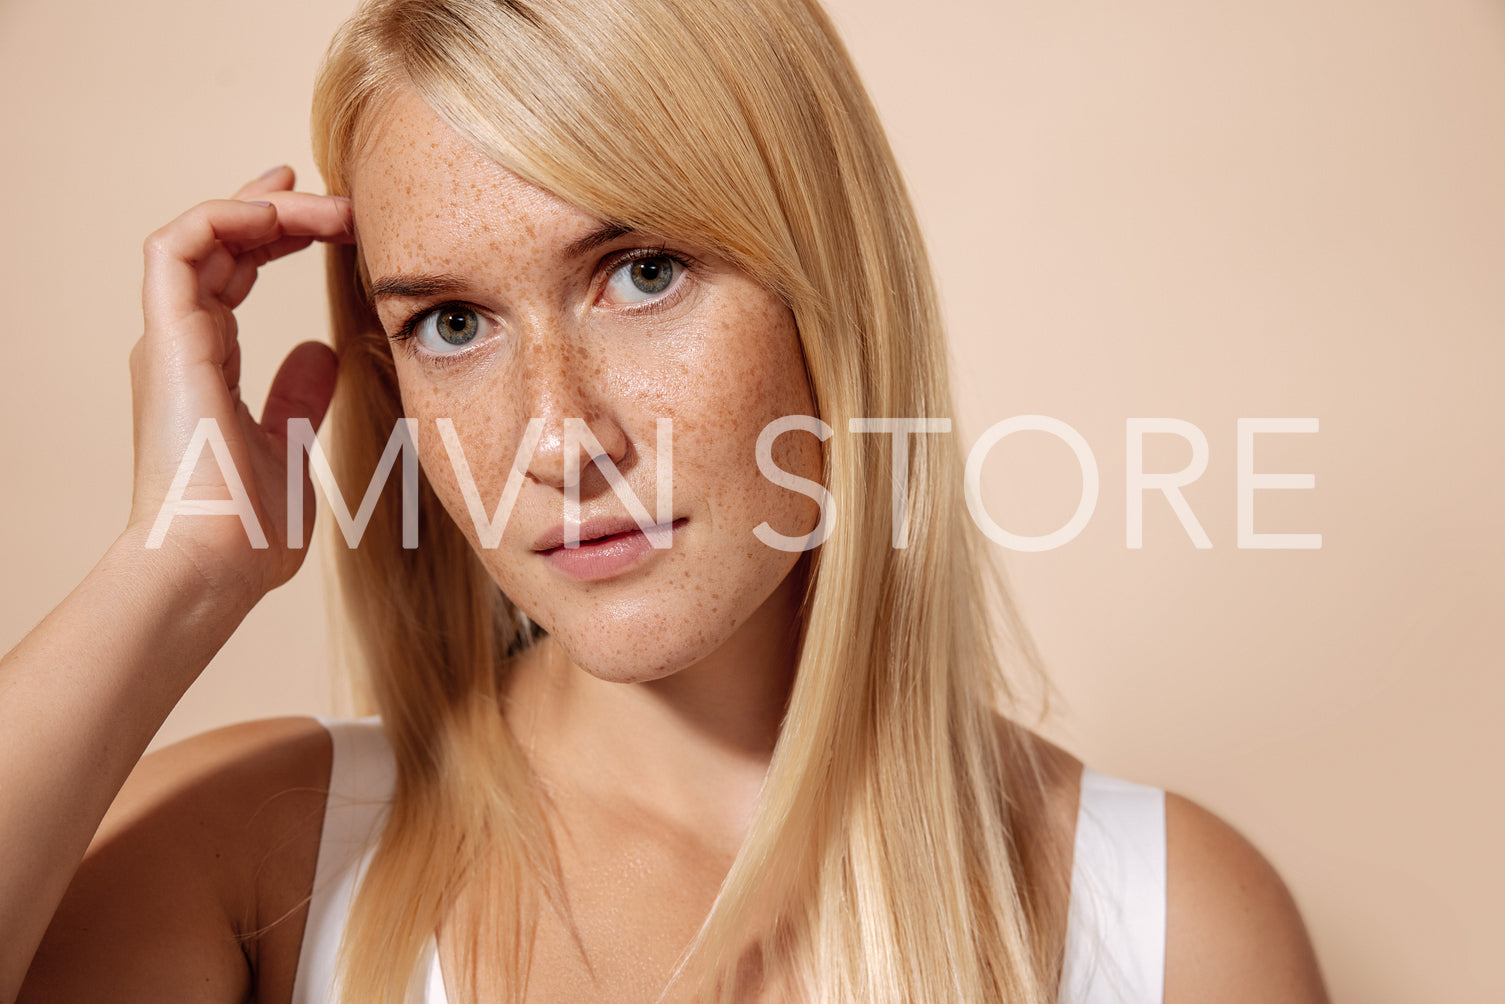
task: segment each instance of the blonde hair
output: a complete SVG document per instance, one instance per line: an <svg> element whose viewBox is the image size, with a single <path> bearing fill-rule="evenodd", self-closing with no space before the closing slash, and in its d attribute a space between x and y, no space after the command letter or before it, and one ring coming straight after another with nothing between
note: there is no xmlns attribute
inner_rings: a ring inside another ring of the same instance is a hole
<svg viewBox="0 0 1505 1004"><path fill-rule="evenodd" d="M961 501L961 456L952 436L913 436L909 456L909 546L891 548L887 436L845 437L850 417L951 415L942 329L929 266L903 182L873 109L825 13L809 0L372 0L338 32L318 80L312 123L317 158L333 193L348 193L348 174L385 102L411 90L494 162L603 220L711 248L777 294L793 311L819 416L842 435L822 445L826 482L835 499L834 533L809 559L797 676L754 820L674 984L702 999L747 999L761 981L784 997L833 1002L1053 1001L1059 970L1063 871L1044 838L1044 780L1027 735L997 714L1015 700L1001 673L1000 636L1015 663L1032 667L1032 653ZM542 898L569 921L547 823L525 758L500 715L508 655L535 640L529 623L493 583L428 486L422 488L420 547L402 550L396 492L384 497L361 548L339 553L348 618L364 652L369 691L391 737L399 771L392 812L355 904L341 965L347 1001L400 1002L426 942L466 888L464 980L493 964L518 1000L525 992L530 934ZM329 278L341 372L332 447L349 484L365 484L402 409L388 345L357 286L357 256L349 247L331 249ZM1003 610L1006 631L995 638L989 609Z"/></svg>

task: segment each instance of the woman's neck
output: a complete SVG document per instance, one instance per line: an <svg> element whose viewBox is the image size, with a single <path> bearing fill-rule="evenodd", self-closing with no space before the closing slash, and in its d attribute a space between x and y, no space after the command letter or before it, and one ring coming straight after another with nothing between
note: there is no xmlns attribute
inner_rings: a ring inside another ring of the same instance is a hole
<svg viewBox="0 0 1505 1004"><path fill-rule="evenodd" d="M779 732L795 672L799 608L804 582L797 569L722 645L698 662L662 677L634 684L600 679L573 662L553 638L547 638L518 658L507 691L507 721L547 787L583 795L594 803L614 804L736 844L745 832Z"/></svg>

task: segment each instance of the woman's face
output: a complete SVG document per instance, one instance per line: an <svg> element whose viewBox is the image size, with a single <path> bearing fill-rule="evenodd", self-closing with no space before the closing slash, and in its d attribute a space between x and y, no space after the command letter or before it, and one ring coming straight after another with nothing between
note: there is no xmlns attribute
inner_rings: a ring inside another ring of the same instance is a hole
<svg viewBox="0 0 1505 1004"><path fill-rule="evenodd" d="M700 250L652 235L604 229L601 221L491 163L410 94L388 107L367 153L352 165L351 184L359 243L383 328L391 338L405 414L419 423L419 455L433 488L506 594L559 641L577 664L601 678L633 682L663 677L713 652L758 611L790 573L799 556L765 546L752 532L764 520L778 533L799 537L812 531L820 513L811 498L773 486L759 471L754 447L764 426L783 415L814 413L792 314L753 279ZM672 545L653 549L593 456L608 458L658 523L659 418L672 419ZM487 520L495 514L512 475L518 493L497 547L485 547L441 428L452 422ZM815 437L797 431L776 440L772 459L784 470L819 482L821 462ZM567 532L565 500L572 479L580 490L581 548L555 547ZM572 443L568 420L582 420L601 450L577 433ZM529 457L521 446L531 423L538 442ZM642 185L654 185L652 167L645 164ZM574 450L579 478L568 468Z"/></svg>

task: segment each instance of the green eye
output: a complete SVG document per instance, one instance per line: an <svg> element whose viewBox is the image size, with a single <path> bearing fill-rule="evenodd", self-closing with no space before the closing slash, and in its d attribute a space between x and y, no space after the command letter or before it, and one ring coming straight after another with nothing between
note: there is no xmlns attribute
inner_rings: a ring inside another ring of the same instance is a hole
<svg viewBox="0 0 1505 1004"><path fill-rule="evenodd" d="M429 312L421 319L416 327L416 333L421 344L431 351L441 353L464 347L469 344L480 334L482 320L474 310L457 304L447 304Z"/></svg>
<svg viewBox="0 0 1505 1004"><path fill-rule="evenodd" d="M648 294L656 294L667 288L673 277L674 267L672 261L665 259L642 259L629 264L629 274L633 285L639 290Z"/></svg>
<svg viewBox="0 0 1505 1004"><path fill-rule="evenodd" d="M654 298L672 287L681 268L675 258L663 254L635 259L625 263L613 271L607 283L607 288L612 299L624 303L638 303Z"/></svg>

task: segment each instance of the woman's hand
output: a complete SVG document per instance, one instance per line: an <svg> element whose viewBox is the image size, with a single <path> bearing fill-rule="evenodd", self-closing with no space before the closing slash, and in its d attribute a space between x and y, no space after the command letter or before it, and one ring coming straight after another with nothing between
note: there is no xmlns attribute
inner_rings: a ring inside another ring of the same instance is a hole
<svg viewBox="0 0 1505 1004"><path fill-rule="evenodd" d="M329 404L335 381L335 356L320 342L301 343L282 361L258 422L240 396L241 345L234 311L251 291L262 265L318 242L351 242L351 209L347 199L290 191L295 178L290 167L278 167L241 188L231 199L202 202L152 234L145 242L144 333L130 354L134 410L135 480L127 536L144 544L156 526L161 545L172 557L183 557L210 591L234 590L244 603L251 603L295 574L305 549L287 547L287 425L289 418L306 417L317 429ZM264 546L239 519L225 515L162 514L184 462L195 465L182 499L220 500L245 497L254 513ZM209 442L200 441L190 455L195 432L204 418L214 423L209 434L222 437L233 473L222 469ZM312 485L303 474L304 513L313 512ZM305 524L300 544L306 546L309 530Z"/></svg>

